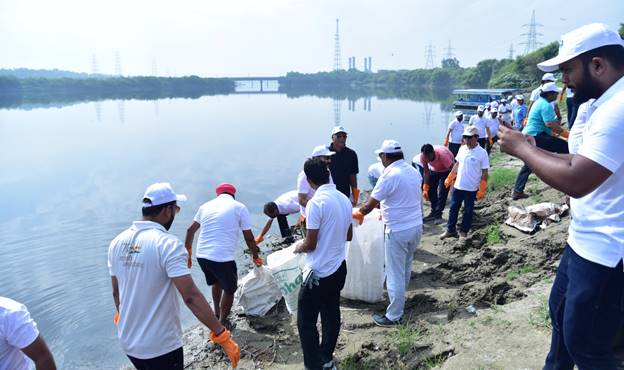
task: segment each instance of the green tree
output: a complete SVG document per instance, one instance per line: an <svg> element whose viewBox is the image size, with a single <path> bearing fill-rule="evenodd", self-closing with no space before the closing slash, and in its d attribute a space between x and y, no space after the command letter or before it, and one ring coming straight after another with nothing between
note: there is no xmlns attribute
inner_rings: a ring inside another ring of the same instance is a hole
<svg viewBox="0 0 624 370"><path fill-rule="evenodd" d="M442 68L455 69L456 69L460 68L459 61L455 58L445 58L444 60L443 58L441 64Z"/></svg>
<svg viewBox="0 0 624 370"><path fill-rule="evenodd" d="M624 23L620 23L619 33L622 38L624 38Z"/></svg>

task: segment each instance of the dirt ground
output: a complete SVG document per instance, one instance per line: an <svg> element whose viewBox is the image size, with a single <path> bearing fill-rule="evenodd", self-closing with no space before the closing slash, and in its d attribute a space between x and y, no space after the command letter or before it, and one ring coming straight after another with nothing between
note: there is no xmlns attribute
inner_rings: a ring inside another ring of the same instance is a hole
<svg viewBox="0 0 624 370"><path fill-rule="evenodd" d="M375 326L371 318L373 313L383 312L387 303L369 304L345 300L341 301L342 327L335 355L339 369L540 369L549 347L550 333L547 302L550 287L566 239L569 216L565 215L560 222L530 235L505 225L508 206L513 203L531 204L546 201L563 204L565 196L542 183L532 176L526 190L534 195L528 199L512 202L510 195L511 185L508 181L477 204L472 230L466 240L439 240L445 225L425 224L424 235L414 259L403 325L395 328L382 328ZM264 318L235 317L236 327L232 333L243 350L238 369L303 369L303 364L295 320L279 305ZM208 340L208 329L198 326L185 334L185 362L189 369L226 369L229 365L223 351ZM520 163L507 155L498 154L492 157L493 168L518 168Z"/></svg>

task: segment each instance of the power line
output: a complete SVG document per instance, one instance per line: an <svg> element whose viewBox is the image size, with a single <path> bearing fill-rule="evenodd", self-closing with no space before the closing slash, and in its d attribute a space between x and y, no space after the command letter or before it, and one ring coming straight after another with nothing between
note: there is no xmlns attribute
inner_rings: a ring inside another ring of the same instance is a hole
<svg viewBox="0 0 624 370"><path fill-rule="evenodd" d="M334 41L335 39L334 60L334 70L336 71L341 69L341 52L340 48L339 31L339 19L336 19L336 29L335 36Z"/></svg>
<svg viewBox="0 0 624 370"><path fill-rule="evenodd" d="M446 52L444 59L452 59L455 57L454 53L455 47L454 49L451 45L451 41L449 39L449 43L447 48L445 48Z"/></svg>
<svg viewBox="0 0 624 370"><path fill-rule="evenodd" d="M425 60L426 58L425 67L427 69L434 68L434 48L431 43L431 41L430 41L425 50Z"/></svg>
<svg viewBox="0 0 624 370"><path fill-rule="evenodd" d="M537 32L537 27L543 27L543 24L536 23L535 16L535 11L533 9L530 23L522 25L522 27L528 27L528 32L521 34L521 36L527 36L527 41L520 44L525 45L525 49L524 53L527 54L535 50L544 43L542 43L537 40L537 36L543 36L543 34Z"/></svg>

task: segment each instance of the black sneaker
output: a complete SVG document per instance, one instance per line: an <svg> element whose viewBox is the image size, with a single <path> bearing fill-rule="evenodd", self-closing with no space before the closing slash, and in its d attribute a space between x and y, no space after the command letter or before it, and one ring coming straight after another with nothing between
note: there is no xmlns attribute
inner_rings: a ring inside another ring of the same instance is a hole
<svg viewBox="0 0 624 370"><path fill-rule="evenodd" d="M384 315L378 314L374 314L373 316L373 320L375 324L381 327L392 327L398 325L400 325L400 320L398 320L394 321L389 319Z"/></svg>
<svg viewBox="0 0 624 370"><path fill-rule="evenodd" d="M520 192L512 191L512 200L516 200L529 198L529 195L523 192Z"/></svg>
<svg viewBox="0 0 624 370"><path fill-rule="evenodd" d="M333 360L330 361L322 365L322 369L325 370L337 370L337 369Z"/></svg>
<svg viewBox="0 0 624 370"><path fill-rule="evenodd" d="M434 214L432 213L430 213L430 214L424 217L423 218L423 222L426 222L434 220L436 218Z"/></svg>

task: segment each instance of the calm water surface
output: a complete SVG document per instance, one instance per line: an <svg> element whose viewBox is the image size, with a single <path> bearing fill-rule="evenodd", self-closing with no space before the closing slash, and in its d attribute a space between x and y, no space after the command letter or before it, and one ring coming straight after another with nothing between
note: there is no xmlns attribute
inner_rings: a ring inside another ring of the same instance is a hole
<svg viewBox="0 0 624 370"><path fill-rule="evenodd" d="M347 145L358 152L360 166L359 185L367 190L366 168L376 160L373 152L385 138L395 138L401 142L410 160L425 142L441 143L451 112L441 111L439 103L371 99L369 111L364 109L364 100L356 101L355 111L349 110L347 102L337 103L328 98L306 97L290 99L283 94L262 95L236 95L152 101L109 101L50 108L0 110L0 192L3 204L0 208L0 247L3 257L0 261L0 294L20 301L27 305L62 369L112 369L128 363L119 347L112 319L114 309L106 260L109 241L140 216L140 202L145 188L155 181L170 181L177 192L185 193L189 198L173 224L172 232L182 239L199 205L213 197L214 186L225 181L234 183L238 189L237 198L249 207L256 234L263 225L262 205L283 192L295 189L297 175L314 145L329 143L331 129L338 120L349 132ZM199 267L193 265L193 276L203 291L209 293ZM197 323L184 305L182 311L185 328ZM338 116L334 112L334 106L340 107Z"/></svg>

